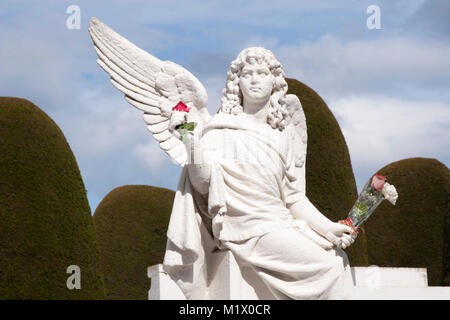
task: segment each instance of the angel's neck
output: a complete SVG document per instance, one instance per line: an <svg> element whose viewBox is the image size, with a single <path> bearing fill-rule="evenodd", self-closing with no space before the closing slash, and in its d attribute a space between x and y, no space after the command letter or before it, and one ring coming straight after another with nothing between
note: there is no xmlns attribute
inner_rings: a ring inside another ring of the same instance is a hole
<svg viewBox="0 0 450 320"><path fill-rule="evenodd" d="M243 112L247 117L251 117L254 121L262 123L267 123L267 118L269 105L269 101L262 105L261 103L254 102L248 101L247 103L244 99L243 108Z"/></svg>

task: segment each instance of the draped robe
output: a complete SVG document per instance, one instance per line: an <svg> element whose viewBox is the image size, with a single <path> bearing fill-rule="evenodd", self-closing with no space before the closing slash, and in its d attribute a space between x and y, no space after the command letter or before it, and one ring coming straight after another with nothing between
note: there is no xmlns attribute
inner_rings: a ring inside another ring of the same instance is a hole
<svg viewBox="0 0 450 320"><path fill-rule="evenodd" d="M188 299L208 299L210 254L216 250L230 249L239 264L250 267L274 299L342 299L351 297L353 286L348 261L344 252L335 248L326 251L304 233L299 223L288 210L289 206L299 201L308 201L304 191L296 187L294 150L286 131L271 128L268 124L257 123L241 115L231 115L220 113L213 117L202 130L201 139L202 153L194 155L194 161L208 164L211 169L208 193L200 194L192 184L187 171L189 164L183 168L175 198L167 234L168 238L164 263L164 269L178 285Z"/></svg>

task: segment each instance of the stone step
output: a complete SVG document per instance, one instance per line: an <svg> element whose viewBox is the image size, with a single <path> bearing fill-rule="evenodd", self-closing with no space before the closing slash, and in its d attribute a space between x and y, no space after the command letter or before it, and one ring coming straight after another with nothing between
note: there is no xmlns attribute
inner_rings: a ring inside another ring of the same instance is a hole
<svg viewBox="0 0 450 320"><path fill-rule="evenodd" d="M426 300L430 299L437 300L450 300L450 287L428 287L426 268L394 268L371 266L369 267L352 267L351 271L355 286L355 299L360 300ZM259 287L258 280L251 277L253 273L247 272L245 267L240 269L233 255L228 251L214 253L210 264L212 276L208 290L209 299L226 300L247 300L268 299L264 295L264 289ZM148 298L152 300L185 300L183 293L176 284L164 271L162 265L156 265L148 268L148 276L151 280L151 287L149 291Z"/></svg>
<svg viewBox="0 0 450 320"><path fill-rule="evenodd" d="M354 299L357 300L450 300L450 287L385 287L375 288L359 287L355 287L355 294Z"/></svg>
<svg viewBox="0 0 450 320"><path fill-rule="evenodd" d="M356 286L373 287L428 287L427 274L427 268L398 268L386 267L370 266L368 267L353 267L351 268L353 280Z"/></svg>

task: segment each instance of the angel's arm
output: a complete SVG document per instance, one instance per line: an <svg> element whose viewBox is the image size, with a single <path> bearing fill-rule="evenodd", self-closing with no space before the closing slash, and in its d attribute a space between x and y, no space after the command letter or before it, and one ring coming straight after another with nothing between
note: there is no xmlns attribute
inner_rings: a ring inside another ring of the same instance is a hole
<svg viewBox="0 0 450 320"><path fill-rule="evenodd" d="M321 213L311 202L307 197L304 191L301 191L298 187L298 182L296 178L292 173L295 167L293 159L287 169L284 184L284 190L286 202L286 206L295 219L302 220L314 231L335 245L341 244L343 249L349 246L354 242L354 237L353 237L345 233L351 233L351 229L345 225L333 222Z"/></svg>
<svg viewBox="0 0 450 320"><path fill-rule="evenodd" d="M304 221L311 229L328 240L335 245L342 244L343 248L347 247L355 240L345 233L351 230L344 225L333 222L321 213L311 202L306 196L305 183L306 178L305 173L306 145L306 119L299 99L294 95L287 95L288 111L290 108L291 116L288 129L290 133L287 135L288 139L288 166L286 174L285 187L286 205L290 212L296 219Z"/></svg>
<svg viewBox="0 0 450 320"><path fill-rule="evenodd" d="M303 193L294 204L289 207L290 212L295 218L303 220L315 231L325 237L330 230L334 230L335 223L330 220L321 213L309 200ZM344 232L350 228L344 228L347 226L341 225L342 232Z"/></svg>
<svg viewBox="0 0 450 320"><path fill-rule="evenodd" d="M321 213L310 201L305 194L301 194L293 204L288 207L292 215L297 219L305 221L308 226L313 230L328 240L335 245L342 245L342 249L348 247L354 242L356 236L352 234L351 228L342 224L333 222Z"/></svg>
<svg viewBox="0 0 450 320"><path fill-rule="evenodd" d="M186 135L185 145L187 153L187 160L185 164L187 168L190 181L195 189L202 194L208 193L209 189L209 184L211 171L209 161L200 141L200 130L196 129L192 134L190 133ZM179 139L180 135L176 129L177 126L186 122L188 114L184 112L173 111L169 124L169 130L173 135Z"/></svg>
<svg viewBox="0 0 450 320"><path fill-rule="evenodd" d="M209 164L203 163L205 164L187 164L188 174L189 174L189 178L193 186L199 193L204 194L208 193L209 189L210 181L211 168Z"/></svg>
<svg viewBox="0 0 450 320"><path fill-rule="evenodd" d="M286 202L286 206L294 217L294 218L305 221L309 227L321 235L325 237L329 230L334 223L322 214L310 201L307 197L304 191L299 188L299 180L304 179L304 177L296 177L293 173L295 169L294 159L287 156L291 159L290 164L287 169L284 184L284 190ZM292 149L292 145L290 145L290 149Z"/></svg>
<svg viewBox="0 0 450 320"><path fill-rule="evenodd" d="M188 172L189 178L193 186L199 193L204 194L208 193L210 184L211 166L202 146L201 140L196 138L194 135L190 135L186 142L187 152L190 156L186 164Z"/></svg>

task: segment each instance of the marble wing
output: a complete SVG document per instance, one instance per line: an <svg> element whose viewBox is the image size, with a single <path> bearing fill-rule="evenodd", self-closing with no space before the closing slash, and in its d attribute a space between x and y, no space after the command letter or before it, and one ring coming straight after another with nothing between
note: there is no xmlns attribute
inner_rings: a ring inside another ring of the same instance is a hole
<svg viewBox="0 0 450 320"><path fill-rule="evenodd" d="M187 152L184 144L169 131L169 123L173 107L180 101L192 108L188 115L188 121L193 121L200 125L206 123L211 117L206 108L207 98L206 90L199 80L188 71L179 65L170 61L162 61L136 46L103 23L95 17L90 20L89 32L94 44L95 50L98 56L97 63L110 75L112 84L124 94L127 102L144 112L143 117L148 129L159 144L160 148L164 151L177 163L183 167L187 160Z"/></svg>
<svg viewBox="0 0 450 320"><path fill-rule="evenodd" d="M307 145L307 133L306 118L299 98L293 94L287 94L286 99L287 107L289 115L288 128L289 136L292 141L292 143L295 161L295 175L297 179L297 188L306 193L305 181L306 183L305 168Z"/></svg>

